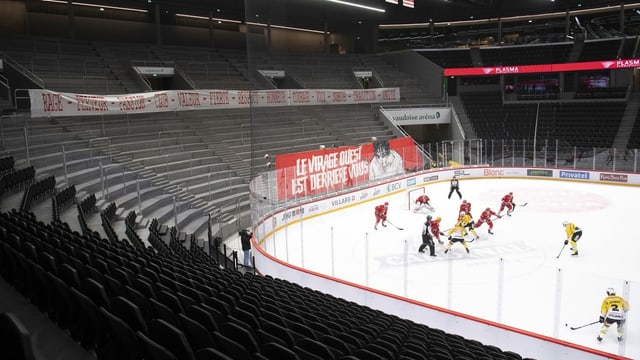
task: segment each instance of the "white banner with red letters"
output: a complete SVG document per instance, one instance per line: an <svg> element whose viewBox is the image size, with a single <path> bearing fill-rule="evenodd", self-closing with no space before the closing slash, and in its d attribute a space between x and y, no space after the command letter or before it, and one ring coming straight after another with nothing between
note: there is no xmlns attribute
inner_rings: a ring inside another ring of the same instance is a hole
<svg viewBox="0 0 640 360"><path fill-rule="evenodd" d="M40 89L29 89L32 117L102 115L129 113L127 114L174 111L199 110L256 107L313 105L324 105L398 102L400 98L399 88L377 88L373 89L303 89L247 90L174 90L118 95L98 95L67 93Z"/></svg>

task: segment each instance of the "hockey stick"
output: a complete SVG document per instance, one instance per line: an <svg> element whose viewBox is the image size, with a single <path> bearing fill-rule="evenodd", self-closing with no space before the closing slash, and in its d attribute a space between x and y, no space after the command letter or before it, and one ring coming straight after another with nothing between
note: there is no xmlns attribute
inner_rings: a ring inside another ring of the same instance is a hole
<svg viewBox="0 0 640 360"><path fill-rule="evenodd" d="M566 246L566 244L563 244L563 246L560 251L556 257L556 259L559 258L562 252Z"/></svg>
<svg viewBox="0 0 640 360"><path fill-rule="evenodd" d="M529 202L526 202L522 204L514 204L517 206L524 207L529 204L527 203Z"/></svg>
<svg viewBox="0 0 640 360"><path fill-rule="evenodd" d="M397 226L388 220L385 221L390 224L396 228L396 229L401 230L405 230L402 228Z"/></svg>
<svg viewBox="0 0 640 360"><path fill-rule="evenodd" d="M590 323L574 327L568 327L572 330L576 330L582 328L599 323L599 321L593 321L595 322L590 322ZM565 324L565 326L568 326L568 324Z"/></svg>

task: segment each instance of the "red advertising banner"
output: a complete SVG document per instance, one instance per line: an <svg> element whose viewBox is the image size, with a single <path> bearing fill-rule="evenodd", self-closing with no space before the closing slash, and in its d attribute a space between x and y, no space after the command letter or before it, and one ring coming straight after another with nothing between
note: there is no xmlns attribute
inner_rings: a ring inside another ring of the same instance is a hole
<svg viewBox="0 0 640 360"><path fill-rule="evenodd" d="M640 67L640 59L622 59L620 60L594 61L586 62L563 63L551 64L523 65L484 67L458 68L450 68L444 69L444 76L465 76L488 75L518 74L533 73L558 72L593 70L598 70L619 69Z"/></svg>
<svg viewBox="0 0 640 360"><path fill-rule="evenodd" d="M373 180L389 177L422 168L421 157L411 137L405 137L399 139L381 140L356 146L346 146L335 148L327 148L303 152L277 155L275 160L276 166L278 200L292 199L298 197L325 193L347 188Z"/></svg>

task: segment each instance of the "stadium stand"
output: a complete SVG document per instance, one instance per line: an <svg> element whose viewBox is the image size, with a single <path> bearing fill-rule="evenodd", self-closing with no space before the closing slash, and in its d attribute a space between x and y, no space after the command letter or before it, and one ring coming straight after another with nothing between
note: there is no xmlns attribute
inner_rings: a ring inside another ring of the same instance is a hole
<svg viewBox="0 0 640 360"><path fill-rule="evenodd" d="M566 43L558 44L535 45L525 46L514 46L492 47L486 47L480 48L480 54L483 66L498 66L517 65L540 64L546 64L567 62L570 52L572 48L572 44Z"/></svg>
<svg viewBox="0 0 640 360"><path fill-rule="evenodd" d="M125 358L140 359L143 352L155 351L140 334L165 348L167 352L180 359L193 359L198 352L211 348L237 360L239 352L251 359L264 352L268 359L275 353L294 353L300 358L340 358L348 355L362 358L370 353L388 354L382 358L420 358L426 355L443 359L464 354L488 358L519 359L519 355L478 343L325 294L282 280L210 266L184 248L179 251L171 246L169 251L157 247L139 248L117 239L99 239L65 231L37 220L34 214L15 210L9 213L0 212L1 256L0 270L4 279L39 303L60 328L67 329L77 341L106 359ZM281 325L277 325L268 319L273 311L278 312ZM100 275L87 271L93 264L101 268ZM151 310L138 294L146 294ZM77 256L83 251L89 256L83 261ZM352 319L343 326L339 325L345 317ZM211 316L193 316L198 311ZM275 309L269 305L277 302L279 306ZM77 306L80 312L70 311Z"/></svg>
<svg viewBox="0 0 640 360"><path fill-rule="evenodd" d="M25 192L22 207L0 212L0 275L89 352L87 358L112 359L226 359L523 359L520 355L333 297L280 279L239 272L223 265L204 250L202 238L210 224L205 215L215 213L234 230L249 213L248 178L264 170L263 155L316 149L321 145L350 145L395 137L391 128L379 119L373 106L346 106L232 110L104 117L33 119L16 115L3 125L3 157L0 161L0 201L32 183ZM104 94L150 91L130 73L131 62L175 64L197 88L255 89L263 87L251 80L247 51L176 46L77 41L54 39L1 37L0 48L43 80L47 89ZM402 88L403 104L423 103L425 97L418 80L375 55L281 55L253 53L252 62L286 68L304 88L350 88L361 86L353 74L354 67L371 67L383 86ZM637 38L579 42L518 47L432 50L420 53L442 67L563 62L571 60L609 59L633 54ZM552 102L540 104L539 137L578 147L611 147L625 109L623 101L593 103ZM462 92L460 98L479 139L531 139L537 110L534 103L503 102L501 91ZM31 200L54 192L56 182L65 189L52 196L51 223L32 212ZM421 45L430 41L425 31L400 35L396 40ZM640 145L638 126L632 132L629 147ZM102 228L95 230L89 224L96 224L94 213L100 213ZM76 215L80 233L69 222L71 212ZM614 97L626 97L626 89L613 89ZM597 98L603 94L576 93L576 97ZM63 208L78 197L74 211ZM36 181L36 168L39 178L46 176L46 186ZM149 227L139 225L150 218Z"/></svg>
<svg viewBox="0 0 640 360"><path fill-rule="evenodd" d="M462 48L460 49L437 49L420 51L420 54L443 68L468 67L474 66L471 56L471 50L466 48Z"/></svg>
<svg viewBox="0 0 640 360"><path fill-rule="evenodd" d="M575 103L565 102L540 104L538 116L538 125L537 130L539 139L558 140L564 144L584 148L598 147L609 148L613 143L625 109L625 103L604 101L596 103ZM488 139L533 139L536 119L537 104L502 104L502 95L498 92L489 92L475 93L471 92L461 94L462 101L476 133L479 138ZM608 119L603 123L602 118Z"/></svg>
<svg viewBox="0 0 640 360"><path fill-rule="evenodd" d="M579 57L578 61L594 61L608 59L619 59L622 52L623 46L622 38L616 38L610 39L589 40L585 41Z"/></svg>
<svg viewBox="0 0 640 360"><path fill-rule="evenodd" d="M138 90L134 88L127 88L110 67L109 62L99 54L90 42L52 38L10 37L0 36L0 48L11 57L40 78L43 82L43 86L48 89L71 92L80 92L90 94L120 94Z"/></svg>

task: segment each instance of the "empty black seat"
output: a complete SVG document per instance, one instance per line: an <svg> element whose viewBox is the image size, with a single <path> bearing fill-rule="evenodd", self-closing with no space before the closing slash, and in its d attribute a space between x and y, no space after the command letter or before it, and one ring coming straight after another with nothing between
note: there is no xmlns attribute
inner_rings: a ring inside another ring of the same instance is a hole
<svg viewBox="0 0 640 360"><path fill-rule="evenodd" d="M295 352L280 344L276 343L267 343L263 345L260 355L261 354L266 358L270 360L297 360L301 359Z"/></svg>
<svg viewBox="0 0 640 360"><path fill-rule="evenodd" d="M196 320L184 314L177 314L181 322L183 331L193 351L197 353L198 350L209 347L214 348L216 344L212 334L209 330Z"/></svg>
<svg viewBox="0 0 640 360"><path fill-rule="evenodd" d="M115 316L101 306L100 310L106 325L107 333L106 339L104 345L98 349L99 353L104 354L104 359L111 359L138 360L142 358L141 349L135 333L127 323L121 319Z"/></svg>
<svg viewBox="0 0 640 360"><path fill-rule="evenodd" d="M235 360L252 360L252 354L240 343L234 340L229 338L222 334L218 332L214 332L213 334L217 344L219 345L221 351L226 355L231 357Z"/></svg>
<svg viewBox="0 0 640 360"><path fill-rule="evenodd" d="M186 315L192 319L199 322L203 326L210 332L219 330L218 322L214 318L209 312L201 307L202 306L192 305L186 309Z"/></svg>
<svg viewBox="0 0 640 360"><path fill-rule="evenodd" d="M239 343L251 354L259 351L259 347L257 342L250 330L233 322L228 322L221 325L220 332L225 336Z"/></svg>
<svg viewBox="0 0 640 360"><path fill-rule="evenodd" d="M35 360L34 352L30 333L19 318L15 314L8 312L0 314L0 349L2 349L2 357L6 359L25 360Z"/></svg>
<svg viewBox="0 0 640 360"><path fill-rule="evenodd" d="M177 327L161 319L153 319L149 324L149 338L152 340L161 344L174 354L179 360L195 360L195 355L184 333Z"/></svg>
<svg viewBox="0 0 640 360"><path fill-rule="evenodd" d="M221 351L213 348L203 348L205 349L201 349L196 352L196 359L199 360L234 360L234 358L226 355Z"/></svg>
<svg viewBox="0 0 640 360"><path fill-rule="evenodd" d="M307 339L302 339L296 342L296 346L301 348L325 360L333 360L338 357L345 355L347 355L337 350L332 349L328 346L318 341L312 339L306 338Z"/></svg>
<svg viewBox="0 0 640 360"><path fill-rule="evenodd" d="M83 347L87 349L97 349L104 339L106 329L99 309L96 305L90 298L83 294L75 288L71 288L70 290L76 306L75 310L77 313L77 330L80 335L78 340Z"/></svg>
<svg viewBox="0 0 640 360"><path fill-rule="evenodd" d="M52 319L63 329L67 329L74 323L75 315L73 302L70 289L66 283L56 276L48 272L48 276L52 287L52 293L51 300L53 305L49 314Z"/></svg>
<svg viewBox="0 0 640 360"><path fill-rule="evenodd" d="M154 299L149 299L152 309L154 313L154 319L161 319L166 321L172 325L176 327L180 327L180 322L178 318L176 313L171 309L165 305L159 302Z"/></svg>
<svg viewBox="0 0 640 360"><path fill-rule="evenodd" d="M111 308L110 310L112 314L122 319L131 327L133 331L140 332L144 334L148 333L147 323L143 317L141 312L137 305L131 301L123 297L118 296L111 299Z"/></svg>
<svg viewBox="0 0 640 360"><path fill-rule="evenodd" d="M128 286L125 286L128 296L129 300L137 305L142 315L144 320L148 323L153 317L153 311L150 303L148 298L138 291Z"/></svg>
<svg viewBox="0 0 640 360"><path fill-rule="evenodd" d="M91 278L87 278L83 283L82 292L94 302L96 306L100 307L104 307L106 310L110 309L110 302L106 290L102 284L95 280Z"/></svg>
<svg viewBox="0 0 640 360"><path fill-rule="evenodd" d="M149 338L144 334L140 332L136 332L136 334L140 343L141 350L143 354L143 358L146 360L178 360L177 357L166 348L154 341Z"/></svg>

